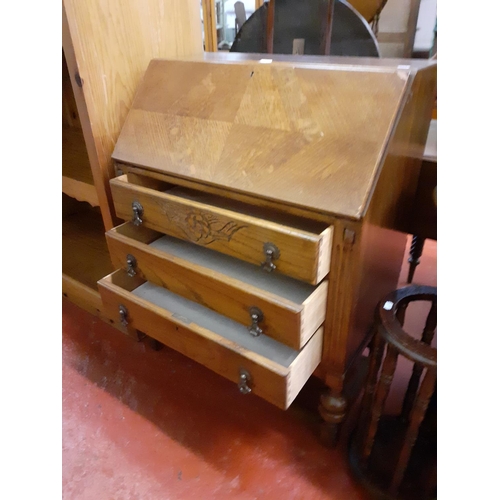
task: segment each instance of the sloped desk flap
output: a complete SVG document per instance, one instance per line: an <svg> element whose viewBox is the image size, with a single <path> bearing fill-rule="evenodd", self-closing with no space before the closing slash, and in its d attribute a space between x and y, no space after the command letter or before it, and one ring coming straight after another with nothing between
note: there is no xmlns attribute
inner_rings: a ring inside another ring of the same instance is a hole
<svg viewBox="0 0 500 500"><path fill-rule="evenodd" d="M249 60L237 63L222 63L207 61L183 61L153 60L148 67L118 140L113 155L115 160L152 170L324 213L360 218L377 178L377 171L400 110L405 102L410 72L397 67L330 65L307 66L282 63L267 63Z"/></svg>

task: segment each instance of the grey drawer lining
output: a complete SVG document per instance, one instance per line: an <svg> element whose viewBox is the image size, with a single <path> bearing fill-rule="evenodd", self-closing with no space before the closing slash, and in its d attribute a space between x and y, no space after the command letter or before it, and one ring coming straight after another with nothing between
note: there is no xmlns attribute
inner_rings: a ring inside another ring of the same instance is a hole
<svg viewBox="0 0 500 500"><path fill-rule="evenodd" d="M245 326L194 302L188 300L150 282L146 282L134 290L132 294L150 302L170 312L178 319L187 325L193 323L213 332L235 343L244 348L269 359L287 368L297 356L299 352L264 335L254 337L250 334Z"/></svg>
<svg viewBox="0 0 500 500"><path fill-rule="evenodd" d="M153 248L162 251L225 275L301 305L314 291L315 287L311 285L278 273L269 273L257 266L223 254L207 248L169 236L163 236L148 245Z"/></svg>

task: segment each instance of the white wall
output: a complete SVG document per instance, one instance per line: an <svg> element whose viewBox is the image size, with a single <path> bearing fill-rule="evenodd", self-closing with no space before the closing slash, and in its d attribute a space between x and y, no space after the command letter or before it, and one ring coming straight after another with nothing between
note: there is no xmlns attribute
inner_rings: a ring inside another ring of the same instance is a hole
<svg viewBox="0 0 500 500"><path fill-rule="evenodd" d="M379 26L379 33L405 33L407 29L412 0L388 0L380 15ZM423 51L430 51L433 41L433 34L436 18L436 12L437 0L420 0L419 14L417 22L417 28L415 36L414 50ZM381 57L402 57L404 52L404 43L392 42L379 42Z"/></svg>
<svg viewBox="0 0 500 500"><path fill-rule="evenodd" d="M414 46L414 50L419 51L430 50L432 46L434 38L434 30L436 19L437 0L421 0Z"/></svg>

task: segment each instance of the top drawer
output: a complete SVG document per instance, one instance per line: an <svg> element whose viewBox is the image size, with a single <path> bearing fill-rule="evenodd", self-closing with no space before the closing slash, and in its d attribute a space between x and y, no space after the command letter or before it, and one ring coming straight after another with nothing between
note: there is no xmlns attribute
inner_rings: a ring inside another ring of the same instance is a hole
<svg viewBox="0 0 500 500"><path fill-rule="evenodd" d="M325 224L222 198L217 196L163 183L153 179L144 181L147 185L133 184L125 174L110 181L114 204L117 216L172 236L198 244L251 263L263 266L266 270L278 272L312 284L317 284L329 273L333 227Z"/></svg>

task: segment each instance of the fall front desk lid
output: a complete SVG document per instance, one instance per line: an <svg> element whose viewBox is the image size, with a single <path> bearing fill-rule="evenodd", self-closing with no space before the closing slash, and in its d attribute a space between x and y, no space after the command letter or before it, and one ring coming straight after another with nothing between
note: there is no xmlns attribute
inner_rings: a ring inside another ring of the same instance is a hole
<svg viewBox="0 0 500 500"><path fill-rule="evenodd" d="M146 169L323 213L360 218L366 208L387 143L404 101L410 73L397 66L309 65L251 60L235 62L152 60L140 85L115 147L113 159Z"/></svg>

